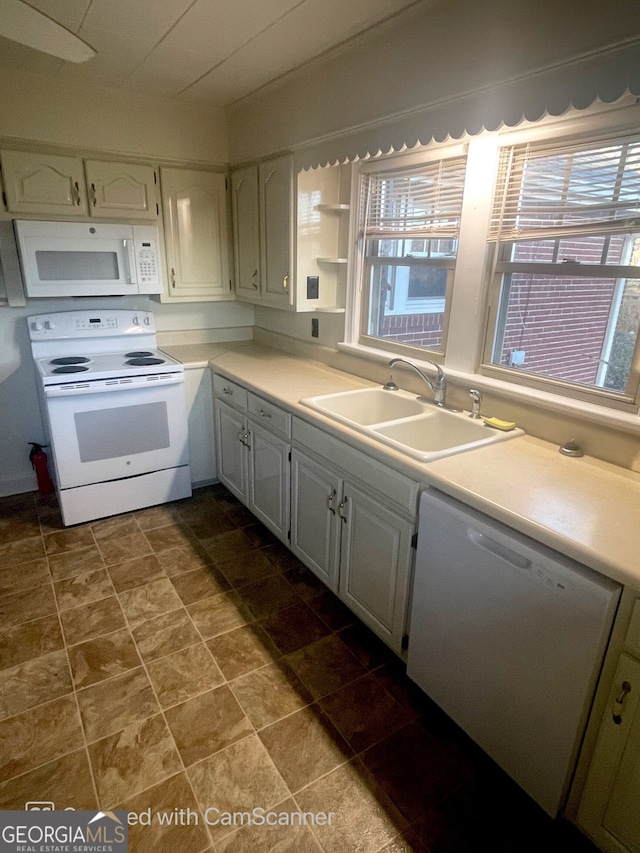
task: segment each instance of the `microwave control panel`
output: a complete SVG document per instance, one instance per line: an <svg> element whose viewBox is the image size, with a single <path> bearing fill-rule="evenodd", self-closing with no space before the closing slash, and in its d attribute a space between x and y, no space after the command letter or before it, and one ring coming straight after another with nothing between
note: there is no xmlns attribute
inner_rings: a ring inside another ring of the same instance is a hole
<svg viewBox="0 0 640 853"><path fill-rule="evenodd" d="M145 240L137 243L136 250L136 255L138 278L138 282L144 284L159 283L158 272L157 253L153 241Z"/></svg>

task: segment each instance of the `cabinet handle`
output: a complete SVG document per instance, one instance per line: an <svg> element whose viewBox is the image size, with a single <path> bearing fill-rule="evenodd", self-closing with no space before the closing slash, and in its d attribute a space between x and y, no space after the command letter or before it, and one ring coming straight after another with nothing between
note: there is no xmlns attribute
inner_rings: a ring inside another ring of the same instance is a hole
<svg viewBox="0 0 640 853"><path fill-rule="evenodd" d="M346 515L343 515L342 510L346 509L346 505L349 499L345 496L344 497L340 504L339 503L338 513L343 522L346 523L347 519Z"/></svg>
<svg viewBox="0 0 640 853"><path fill-rule="evenodd" d="M328 509L333 516L337 512L333 506L333 502L337 494L335 487L327 498L326 504Z"/></svg>
<svg viewBox="0 0 640 853"><path fill-rule="evenodd" d="M256 268L252 276L252 285L256 290L258 287L258 283L257 285L256 279L258 272Z"/></svg>
<svg viewBox="0 0 640 853"><path fill-rule="evenodd" d="M171 268L170 272L171 278L171 284L172 288L176 288L176 277L175 268Z"/></svg>
<svg viewBox="0 0 640 853"><path fill-rule="evenodd" d="M269 412L265 411L261 408L259 411L260 416L264 417L265 418L272 418L272 414Z"/></svg>
<svg viewBox="0 0 640 853"><path fill-rule="evenodd" d="M243 444L248 448L252 447L251 446L251 432L247 429L244 434L244 439Z"/></svg>
<svg viewBox="0 0 640 853"><path fill-rule="evenodd" d="M81 205L80 191L79 186L79 182L76 181L74 184L74 201L77 207Z"/></svg>
<svg viewBox="0 0 640 853"><path fill-rule="evenodd" d="M94 207L98 206L97 205L97 195L96 188L94 183L92 183L91 186L91 200Z"/></svg>
<svg viewBox="0 0 640 853"><path fill-rule="evenodd" d="M289 274L286 274L283 278L283 287L285 291L288 291L289 287Z"/></svg>
<svg viewBox="0 0 640 853"><path fill-rule="evenodd" d="M627 681L622 682L621 694L613 701L612 713L613 721L616 725L620 725L622 722L622 712L623 704L627 694L631 692L631 684Z"/></svg>

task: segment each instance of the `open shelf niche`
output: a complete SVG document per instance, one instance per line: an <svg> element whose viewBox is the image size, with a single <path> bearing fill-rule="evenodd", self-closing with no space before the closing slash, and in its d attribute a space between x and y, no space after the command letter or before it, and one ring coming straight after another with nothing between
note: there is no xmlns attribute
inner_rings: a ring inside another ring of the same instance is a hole
<svg viewBox="0 0 640 853"><path fill-rule="evenodd" d="M335 313L344 312L348 269L349 216L350 207L351 166L347 165L320 167L299 173L297 184L297 310ZM318 298L308 298L307 278L318 276Z"/></svg>

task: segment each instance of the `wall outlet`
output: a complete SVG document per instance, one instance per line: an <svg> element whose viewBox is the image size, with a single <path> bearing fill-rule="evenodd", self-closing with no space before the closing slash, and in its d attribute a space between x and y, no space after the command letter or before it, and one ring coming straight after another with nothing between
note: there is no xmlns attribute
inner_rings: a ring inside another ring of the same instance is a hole
<svg viewBox="0 0 640 853"><path fill-rule="evenodd" d="M307 299L319 299L319 276L307 276Z"/></svg>
<svg viewBox="0 0 640 853"><path fill-rule="evenodd" d="M311 336L317 338L319 335L319 320L316 318L312 318L311 323Z"/></svg>

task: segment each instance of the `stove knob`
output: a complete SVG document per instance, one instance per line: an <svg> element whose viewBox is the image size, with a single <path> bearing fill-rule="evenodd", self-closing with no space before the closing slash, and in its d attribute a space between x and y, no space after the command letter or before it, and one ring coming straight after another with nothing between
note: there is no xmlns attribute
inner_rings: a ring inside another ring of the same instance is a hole
<svg viewBox="0 0 640 853"><path fill-rule="evenodd" d="M51 330L55 329L55 323L52 321L48 320L44 322L44 328L47 330Z"/></svg>
<svg viewBox="0 0 640 853"><path fill-rule="evenodd" d="M151 319L149 315L147 313L144 318L144 324L148 326L151 324Z"/></svg>
<svg viewBox="0 0 640 853"><path fill-rule="evenodd" d="M35 331L42 331L43 327L43 325L41 321L37 320L36 321L32 323L32 330Z"/></svg>
<svg viewBox="0 0 640 853"><path fill-rule="evenodd" d="M132 318L132 324L137 326L138 325L140 324L140 321L137 315L134 315Z"/></svg>

